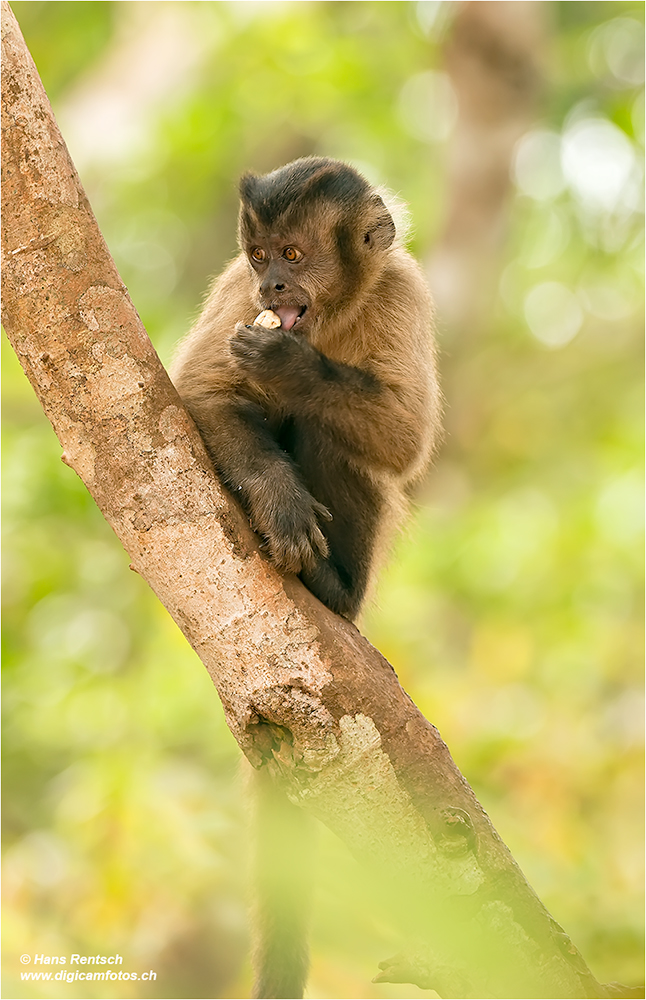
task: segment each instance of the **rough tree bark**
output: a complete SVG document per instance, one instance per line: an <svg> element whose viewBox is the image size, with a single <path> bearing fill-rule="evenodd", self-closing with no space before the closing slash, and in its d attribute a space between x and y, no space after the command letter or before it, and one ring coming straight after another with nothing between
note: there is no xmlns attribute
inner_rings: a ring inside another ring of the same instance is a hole
<svg viewBox="0 0 646 1000"><path fill-rule="evenodd" d="M421 957L392 964L383 977L415 982L446 997L600 997L617 994L595 981L573 944L540 903L452 760L436 729L424 718L399 685L393 669L351 624L328 611L294 578L279 576L260 555L256 540L236 506L217 484L200 438L155 353L107 249L57 127L38 75L7 2L3 2L3 316L7 333L61 443L64 461L82 478L140 573L166 606L206 666L222 700L230 729L253 766L264 766L287 787L291 797L333 829L364 862L375 867L385 892L417 923Z"/></svg>

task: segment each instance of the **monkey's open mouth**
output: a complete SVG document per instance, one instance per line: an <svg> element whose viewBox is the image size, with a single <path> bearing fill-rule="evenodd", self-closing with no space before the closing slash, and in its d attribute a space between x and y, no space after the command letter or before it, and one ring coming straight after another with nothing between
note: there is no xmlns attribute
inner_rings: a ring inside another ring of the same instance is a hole
<svg viewBox="0 0 646 1000"><path fill-rule="evenodd" d="M299 323L307 309L306 305L300 306L284 305L282 306L272 306L271 308L280 318L283 330L290 330Z"/></svg>

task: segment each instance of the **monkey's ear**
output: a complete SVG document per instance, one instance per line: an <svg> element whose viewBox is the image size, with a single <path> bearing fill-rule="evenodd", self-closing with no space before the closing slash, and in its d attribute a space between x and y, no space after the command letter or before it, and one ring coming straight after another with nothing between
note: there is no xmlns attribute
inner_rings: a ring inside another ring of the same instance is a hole
<svg viewBox="0 0 646 1000"><path fill-rule="evenodd" d="M249 204L253 202L258 186L259 177L253 173L247 172L241 178L239 184L239 193L242 201Z"/></svg>
<svg viewBox="0 0 646 1000"><path fill-rule="evenodd" d="M379 195L374 195L370 202L370 214L364 237L364 242L383 250L387 249L392 243L396 234L396 228L391 215L383 201Z"/></svg>
<svg viewBox="0 0 646 1000"><path fill-rule="evenodd" d="M240 208L238 224L238 237L241 247L259 231L259 222L257 214L254 208L254 200L257 194L259 177L251 173L246 173L241 179L239 184L240 200Z"/></svg>

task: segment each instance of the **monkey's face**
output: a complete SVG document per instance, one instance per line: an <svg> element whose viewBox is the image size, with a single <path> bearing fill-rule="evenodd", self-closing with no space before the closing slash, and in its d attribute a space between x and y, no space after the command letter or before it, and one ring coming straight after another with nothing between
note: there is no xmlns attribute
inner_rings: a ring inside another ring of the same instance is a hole
<svg viewBox="0 0 646 1000"><path fill-rule="evenodd" d="M315 249L303 233L268 233L257 230L248 234L245 250L257 283L258 295L257 303L260 308L273 310L280 318L283 329L305 332L316 313L316 296L313 292L311 280L312 264L315 259Z"/></svg>
<svg viewBox="0 0 646 1000"><path fill-rule="evenodd" d="M381 269L385 255L363 222L329 206L326 211L319 205L319 212L295 227L281 227L280 231L271 233L259 226L245 226L243 246L257 285L257 304L260 309L272 309L280 318L283 329L314 337L322 324L341 319L344 313L351 312L367 293L372 279Z"/></svg>
<svg viewBox="0 0 646 1000"><path fill-rule="evenodd" d="M280 317L283 329L301 333L314 340L323 325L331 321L342 324L362 304L384 266L395 235L394 223L382 199L353 168L338 161L312 157L296 161L265 176L245 175L241 181L241 206L239 224L240 245L248 260L257 288L257 304L260 309L271 309Z"/></svg>

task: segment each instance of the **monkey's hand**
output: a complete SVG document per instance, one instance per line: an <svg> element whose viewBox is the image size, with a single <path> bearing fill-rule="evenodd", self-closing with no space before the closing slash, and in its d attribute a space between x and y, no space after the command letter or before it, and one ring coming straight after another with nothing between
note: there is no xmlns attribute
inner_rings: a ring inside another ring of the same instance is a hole
<svg viewBox="0 0 646 1000"><path fill-rule="evenodd" d="M348 425L347 413L350 406L354 412L354 426L361 406L368 407L366 426L371 428L380 412L373 405L379 401L381 388L376 378L369 372L331 360L315 348L303 337L281 328L269 329L239 324L229 343L238 368L255 382L280 394L294 411L304 411L332 423L343 422L347 433Z"/></svg>
<svg viewBox="0 0 646 1000"><path fill-rule="evenodd" d="M305 489L295 490L286 482L278 492L279 496L275 498L270 478L263 489L255 498L252 508L251 519L254 528L263 539L262 549L277 568L284 572L298 573L305 569L312 569L317 562L328 555L328 543L318 523L319 519L331 520L332 516L327 508L318 502Z"/></svg>
<svg viewBox="0 0 646 1000"><path fill-rule="evenodd" d="M313 349L304 339L280 328L268 329L258 325L237 324L235 335L230 340L230 348L239 369L260 384L281 382L287 378L291 369L298 365L302 366L304 360Z"/></svg>

